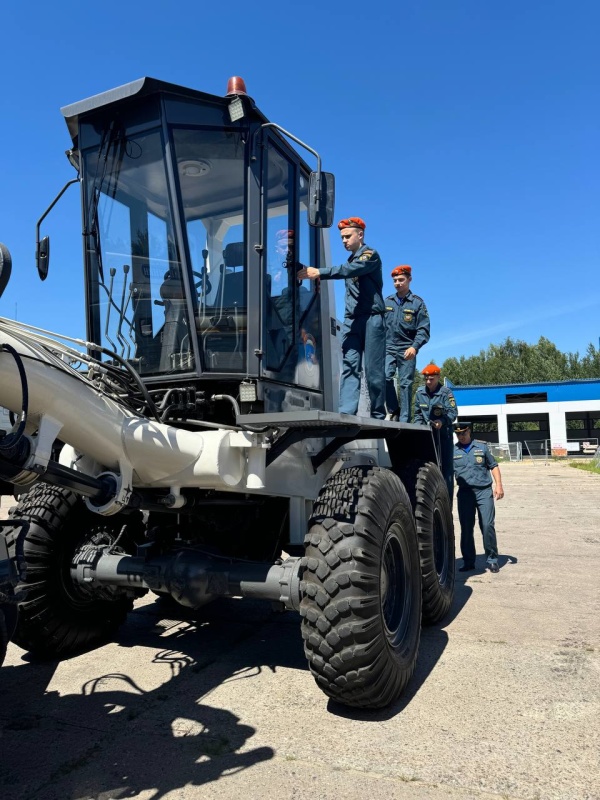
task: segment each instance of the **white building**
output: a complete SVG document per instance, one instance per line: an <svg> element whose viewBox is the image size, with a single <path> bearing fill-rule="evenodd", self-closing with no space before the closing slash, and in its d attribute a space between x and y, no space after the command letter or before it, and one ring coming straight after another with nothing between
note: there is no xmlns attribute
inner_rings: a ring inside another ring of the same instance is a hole
<svg viewBox="0 0 600 800"><path fill-rule="evenodd" d="M598 445L600 434L600 379L588 379L557 382L456 387L448 380L447 385L451 387L456 399L460 419L474 422L474 437L488 441L500 443L522 442L524 456L529 449L533 454L546 453L564 454L569 453L592 453Z"/></svg>

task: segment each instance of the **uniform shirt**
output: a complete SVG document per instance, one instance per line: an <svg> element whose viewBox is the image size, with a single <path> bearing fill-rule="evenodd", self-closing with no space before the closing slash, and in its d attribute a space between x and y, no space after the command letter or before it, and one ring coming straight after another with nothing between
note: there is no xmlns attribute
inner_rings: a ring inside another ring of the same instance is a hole
<svg viewBox="0 0 600 800"><path fill-rule="evenodd" d="M431 395L424 386L417 390L415 396L415 405L414 422L420 424L427 424L434 421L442 421L441 433L451 438L452 432L452 424L457 417L457 408L454 396L450 388L440 383Z"/></svg>
<svg viewBox="0 0 600 800"><path fill-rule="evenodd" d="M386 351L393 354L403 352L409 347L414 347L417 351L430 340L430 320L426 306L422 298L409 291L403 299L396 294L389 295L385 300L387 334L386 341Z"/></svg>
<svg viewBox="0 0 600 800"><path fill-rule="evenodd" d="M345 304L344 317L351 318L384 313L382 266L381 260L377 252L365 244L349 257L348 261L340 266L320 268L319 272L322 279L345 279Z"/></svg>
<svg viewBox="0 0 600 800"><path fill-rule="evenodd" d="M467 486L473 488L485 488L491 486L492 482L490 471L498 466L486 444L478 440L472 440L470 444L464 447L459 444L455 444L453 463L455 476L459 486Z"/></svg>

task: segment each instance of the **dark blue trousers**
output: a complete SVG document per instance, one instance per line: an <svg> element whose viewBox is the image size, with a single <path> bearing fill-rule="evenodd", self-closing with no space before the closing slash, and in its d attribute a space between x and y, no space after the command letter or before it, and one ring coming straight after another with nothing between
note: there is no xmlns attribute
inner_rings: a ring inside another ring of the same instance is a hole
<svg viewBox="0 0 600 800"><path fill-rule="evenodd" d="M404 360L404 350L400 353L387 353L385 361L386 393L386 405L389 413L399 413L399 421L410 422L412 415L412 391L416 367L416 358ZM398 372L398 394L396 391L395 378Z"/></svg>
<svg viewBox="0 0 600 800"><path fill-rule="evenodd" d="M459 486L457 497L457 504L461 530L461 552L465 565L475 565L476 553L474 538L475 514L477 510L479 525L482 533L485 552L488 562L496 561L498 556L495 526L495 508L492 487L478 488Z"/></svg>
<svg viewBox="0 0 600 800"><path fill-rule="evenodd" d="M340 391L340 413L356 414L358 409L361 374L364 358L364 369L370 401L372 418L385 419L385 404L384 400L386 328L383 316L379 314L363 316L344 320L344 336L342 346L343 360Z"/></svg>

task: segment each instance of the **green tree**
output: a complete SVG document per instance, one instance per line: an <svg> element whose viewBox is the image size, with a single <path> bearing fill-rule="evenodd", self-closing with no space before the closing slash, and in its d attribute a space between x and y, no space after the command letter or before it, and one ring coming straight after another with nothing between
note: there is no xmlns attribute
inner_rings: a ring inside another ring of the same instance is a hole
<svg viewBox="0 0 600 800"><path fill-rule="evenodd" d="M563 353L547 338L541 337L535 345L509 338L500 344L493 344L475 356L454 358L447 358L442 367L442 374L456 385L486 385L512 383L522 383L591 378L600 378L600 350L590 343L584 356L580 357L578 352L572 353Z"/></svg>

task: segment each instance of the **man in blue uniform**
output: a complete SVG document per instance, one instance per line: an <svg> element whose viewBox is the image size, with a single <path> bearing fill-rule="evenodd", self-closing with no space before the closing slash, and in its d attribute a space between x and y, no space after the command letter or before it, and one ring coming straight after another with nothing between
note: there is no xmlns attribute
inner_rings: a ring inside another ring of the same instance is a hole
<svg viewBox="0 0 600 800"><path fill-rule="evenodd" d="M346 262L338 266L322 268L306 267L297 272L297 280L344 279L346 288L342 350L343 360L340 393L340 413L356 414L358 409L361 374L364 358L364 367L371 408L371 416L378 419L385 419L384 385L385 381L385 345L386 339L384 313L382 266L378 253L364 243L365 222L359 216L342 219L338 224L343 245L351 254Z"/></svg>
<svg viewBox="0 0 600 800"><path fill-rule="evenodd" d="M411 266L403 265L395 267L391 274L396 292L386 298L386 324L387 328L385 373L386 381L386 403L389 419L410 422L412 403L412 390L416 366L416 356L421 347L430 340L430 320L424 300L410 291L412 273ZM399 397L396 391L395 380L398 372Z"/></svg>
<svg viewBox="0 0 600 800"><path fill-rule="evenodd" d="M421 371L425 378L425 386L418 389L415 395L415 409L414 422L420 424L430 424L435 432L436 441L439 446L441 461L441 469L446 482L451 504L452 506L454 485L453 478L453 444L452 425L457 417L457 410L455 398L450 388L440 383L440 368L434 364L429 364Z"/></svg>
<svg viewBox="0 0 600 800"><path fill-rule="evenodd" d="M492 573L498 572L498 554L495 527L495 509L494 500L501 500L504 495L500 471L497 463L484 442L471 439L472 422L463 422L453 425L459 442L454 446L454 469L458 485L457 502L461 531L461 551L464 565L458 570L463 572L475 569L476 552L474 540L474 526L476 509L483 540L488 567ZM494 487L492 490L492 476L494 480Z"/></svg>

